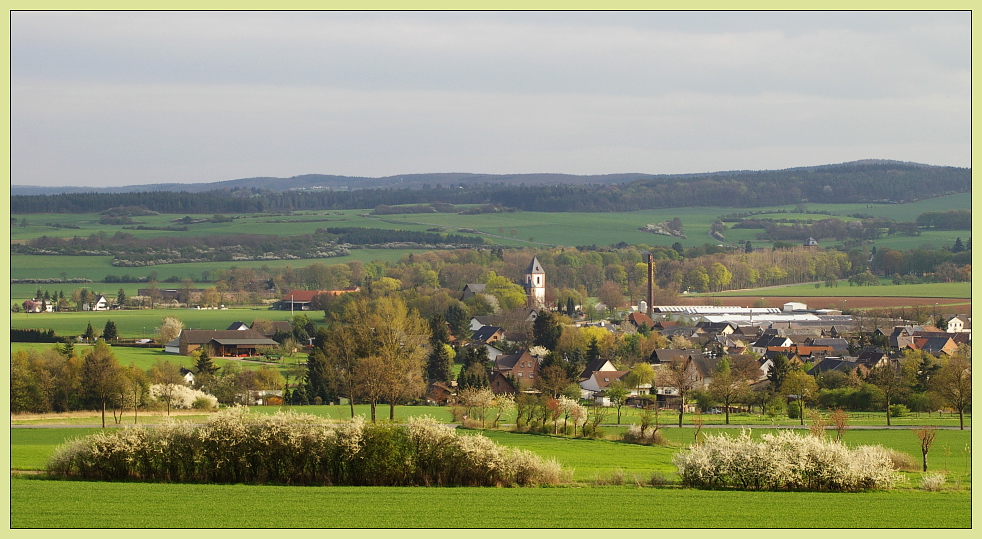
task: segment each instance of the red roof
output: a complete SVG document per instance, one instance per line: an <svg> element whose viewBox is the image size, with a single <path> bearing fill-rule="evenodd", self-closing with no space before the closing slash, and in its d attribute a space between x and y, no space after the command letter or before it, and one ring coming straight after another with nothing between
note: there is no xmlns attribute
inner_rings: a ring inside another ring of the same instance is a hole
<svg viewBox="0 0 982 539"><path fill-rule="evenodd" d="M281 301L306 302L310 302L316 296L322 294L328 294L334 296L338 296L346 293L357 292L361 289L356 286L349 287L339 290L292 290L283 297Z"/></svg>
<svg viewBox="0 0 982 539"><path fill-rule="evenodd" d="M323 293L323 291L315 290L292 290L283 297L283 301L304 302L308 302L312 300L314 296Z"/></svg>

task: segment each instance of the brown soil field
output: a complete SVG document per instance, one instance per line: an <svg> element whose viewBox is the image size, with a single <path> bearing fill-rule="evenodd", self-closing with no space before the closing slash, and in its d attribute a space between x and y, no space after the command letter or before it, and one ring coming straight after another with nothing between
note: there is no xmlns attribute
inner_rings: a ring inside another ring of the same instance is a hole
<svg viewBox="0 0 982 539"><path fill-rule="evenodd" d="M788 297L762 297L766 307L781 308L786 302L798 302L806 304L810 308L837 308L856 309L902 307L908 307L918 305L933 308L936 303L939 309L946 313L971 313L971 299L946 298L903 297ZM744 297L715 297L713 302L726 306L736 306L749 307L762 298ZM708 298L704 297L679 297L678 305L706 305Z"/></svg>

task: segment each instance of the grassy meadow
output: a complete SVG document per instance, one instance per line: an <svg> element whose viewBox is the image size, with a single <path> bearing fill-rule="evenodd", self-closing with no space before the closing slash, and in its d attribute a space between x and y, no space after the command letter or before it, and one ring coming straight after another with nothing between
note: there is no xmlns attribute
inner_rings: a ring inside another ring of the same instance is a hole
<svg viewBox="0 0 982 539"><path fill-rule="evenodd" d="M175 317L182 321L187 329L224 330L235 322L244 322L250 325L254 319L264 319L274 321L285 321L290 319L291 311L272 310L263 308L201 309L160 309L35 313L10 313L11 328L32 328L53 329L58 336L81 335L85 331L87 324L91 323L94 329L101 332L108 320L113 321L121 338L153 338L164 317ZM323 311L303 312L315 323L323 322Z"/></svg>
<svg viewBox="0 0 982 539"><path fill-rule="evenodd" d="M966 528L971 526L971 495L967 492L892 491L861 493L700 491L684 489L623 486L588 488L503 488L317 487L158 484L51 481L18 477L10 479L11 528L408 528L859 528Z"/></svg>
<svg viewBox="0 0 982 539"><path fill-rule="evenodd" d="M800 528L809 527L958 528L971 526L970 459L971 432L941 430L930 454L931 470L947 470L949 488L938 493L918 490L919 473L907 472L908 484L895 490L857 493L708 491L678 488L671 456L692 441L693 429L663 428L671 446L639 446L607 440L574 439L488 430L483 433L502 445L525 448L547 458L553 457L574 471L573 486L554 488L503 488L300 487L243 485L194 485L92 482L48 480L15 474L10 482L12 528L51 527L464 527L597 528L652 527L703 528ZM24 470L41 469L58 443L97 429L11 429L12 469ZM850 430L843 440L851 445L876 443L902 451L919 463L919 444L910 430ZM233 500L238 510L230 512L214 499ZM522 507L521 511L488 511L488 507ZM584 513L583 507L593 507L602 498L603 510ZM809 511L788 511L790 505L810 507ZM124 511L113 501L127 500ZM651 480L666 486L650 487ZM597 486L599 480L611 486Z"/></svg>
<svg viewBox="0 0 982 539"><path fill-rule="evenodd" d="M589 482L605 477L618 470L627 475L650 478L654 472L674 481L676 477L671 459L674 452L695 442L696 429L688 428L664 427L660 430L669 446L644 446L616 441L624 428L601 427L608 439L573 438L538 434L526 434L504 430L461 431L470 434L481 433L502 445L526 449L546 458L555 458L565 466L574 469L574 480ZM11 428L11 468L17 470L41 470L57 445L68 439L96 432L96 428L65 427L61 428ZM968 487L971 483L971 431L939 429L929 455L929 470L947 470L950 479ZM882 445L908 454L919 464L921 458L919 441L911 429L853 428L844 433L843 442L849 445ZM411 415L430 415L443 422L449 422L449 414L445 408L429 407L396 407L398 422ZM312 407L294 408L301 412L337 419L349 417L347 407L324 406ZM740 429L708 426L699 431L699 435L723 433L734 436L739 434ZM753 428L750 433L755 436L779 431L771 428ZM175 416L177 420L197 422L203 420L204 416ZM274 413L278 408L252 407L252 413ZM161 421L162 417L141 415L141 423ZM366 406L356 407L356 414L364 414ZM123 420L123 425L132 424L132 415ZM387 407L380 407L380 412L388 413Z"/></svg>

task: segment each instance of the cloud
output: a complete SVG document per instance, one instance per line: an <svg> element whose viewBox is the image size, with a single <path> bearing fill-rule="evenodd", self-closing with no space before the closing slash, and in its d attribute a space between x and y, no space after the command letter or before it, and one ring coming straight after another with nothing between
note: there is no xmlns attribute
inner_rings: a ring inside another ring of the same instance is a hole
<svg viewBox="0 0 982 539"><path fill-rule="evenodd" d="M695 172L713 169L786 167L827 163L852 158L890 158L966 166L970 161L970 15L966 13L682 13L352 13L14 12L11 28L12 171L15 183L88 183L112 184L166 181L213 181L246 176L312 173L379 175L428 171L605 173L610 172Z"/></svg>

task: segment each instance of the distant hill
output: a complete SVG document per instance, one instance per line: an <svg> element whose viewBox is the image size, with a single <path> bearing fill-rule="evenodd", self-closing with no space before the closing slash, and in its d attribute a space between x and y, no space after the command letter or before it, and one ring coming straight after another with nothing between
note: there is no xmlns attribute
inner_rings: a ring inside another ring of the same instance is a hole
<svg viewBox="0 0 982 539"><path fill-rule="evenodd" d="M369 189L445 187L493 185L594 185L626 183L652 175L638 173L594 175L549 174L482 174L460 173L430 173L389 176L380 178L315 174L306 174L287 178L267 177L246 178L216 182L184 184L175 183L134 185L111 187L89 187L73 186L55 187L11 185L11 195L43 195L71 193L184 192L196 193L212 191L254 189L278 192L291 191L342 190Z"/></svg>
<svg viewBox="0 0 982 539"><path fill-rule="evenodd" d="M736 171L672 175L623 174L591 176L552 174L484 175L459 173L402 175L383 178L359 178L340 176L308 175L291 178L253 178L206 184L160 185L68 192L63 188L59 194L28 194L18 187L11 190L11 213L77 213L98 212L118 207L137 207L163 213L232 213L362 209L415 204L484 205L528 211L565 212L604 212L704 206L743 208L808 203L901 203L971 191L971 169L886 161L866 161L768 171Z"/></svg>
<svg viewBox="0 0 982 539"><path fill-rule="evenodd" d="M287 178L269 177L246 178L207 183L166 183L105 187L67 186L54 187L19 185L11 185L10 195L47 195L67 193L191 192L196 193L212 191L257 190L279 192L292 191L343 190L405 188L414 189L442 187L576 185L618 185L646 179L700 178L718 176L739 176L779 172L812 171L859 165L900 165L905 167L948 168L908 162L870 159L839 164L789 168L779 171L756 171L748 170L657 175L640 173L628 173L597 175L580 175L549 173L519 174L440 173L409 174L381 177L370 177L311 174L300 175Z"/></svg>

